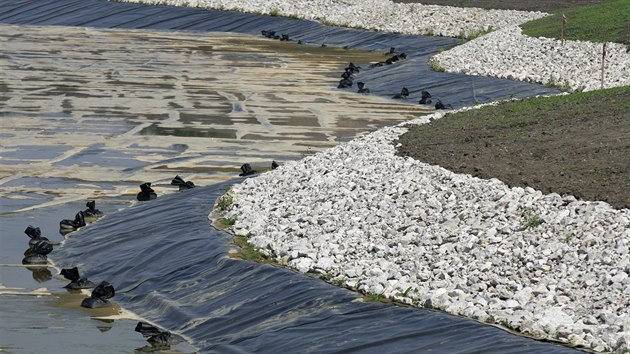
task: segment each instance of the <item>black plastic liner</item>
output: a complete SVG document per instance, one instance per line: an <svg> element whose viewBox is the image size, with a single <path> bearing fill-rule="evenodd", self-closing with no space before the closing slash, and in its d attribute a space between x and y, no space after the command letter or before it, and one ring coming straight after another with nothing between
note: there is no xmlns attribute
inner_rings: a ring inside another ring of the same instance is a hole
<svg viewBox="0 0 630 354"><path fill-rule="evenodd" d="M214 201L231 183L226 183L204 188L197 188L161 197L108 216L96 223L69 235L66 243L50 255L63 268L78 266L82 275L96 282L107 281L115 287L116 295L113 301L168 330L177 331L189 337L202 352L227 353L353 353L399 353L432 351L442 353L558 353L577 351L564 347L513 335L491 326L437 312L377 303L354 302L360 295L286 269L231 259L227 256L231 236L212 229L207 217ZM436 97L457 107L507 97L524 97L555 92L542 86L506 80L430 72L426 63L430 54L458 44L458 40L417 36L409 36L329 27L313 22L232 12L209 11L189 8L150 6L94 0L19 0L0 2L0 22L16 24L86 26L90 27L203 31L228 31L259 35L261 30L274 30L313 45L345 46L386 51L392 46L408 54L408 59L393 65L362 71L357 81L364 81L374 94L394 95L406 84L416 101L421 89L427 89Z"/></svg>
<svg viewBox="0 0 630 354"><path fill-rule="evenodd" d="M0 2L0 22L15 24L83 26L105 28L237 32L260 36L262 30L272 30L282 34L288 34L293 41L301 40L308 45L325 45L383 51L383 61L388 58L385 54L391 47L395 47L397 52L405 52L409 58L393 64L362 71L355 80L365 82L372 94L391 96L400 92L404 85L411 91L408 102L418 102L421 90L428 90L434 99L441 99L444 104L450 104L455 108L509 98L521 98L560 92L540 85L510 80L430 71L428 59L442 49L448 49L462 43L459 39L405 35L326 26L316 22L281 17L265 16L236 12L215 11L192 8L160 6L110 2L99 0L18 0ZM347 90L357 91L356 84ZM366 69L366 63L359 63Z"/></svg>
<svg viewBox="0 0 630 354"><path fill-rule="evenodd" d="M124 307L168 329L185 334L203 352L226 353L352 353L402 353L431 351L442 353L570 353L573 349L514 335L494 327L438 312L378 303L352 301L361 298L359 294L283 268L228 258L230 235L213 229L207 216L215 200L231 183L224 183L208 187L187 190L142 203L112 215L69 236L62 248L55 250L52 256L61 267L78 266L82 274L96 282L107 281L116 288L115 300Z"/></svg>

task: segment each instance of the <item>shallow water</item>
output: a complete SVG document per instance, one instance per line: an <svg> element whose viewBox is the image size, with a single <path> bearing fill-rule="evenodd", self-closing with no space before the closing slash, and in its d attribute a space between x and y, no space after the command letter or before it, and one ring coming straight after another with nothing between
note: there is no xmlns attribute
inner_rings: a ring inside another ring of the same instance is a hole
<svg viewBox="0 0 630 354"><path fill-rule="evenodd" d="M415 117L424 112L420 107L396 104L383 98L357 95L332 89L347 61L368 62L380 56L376 53L301 46L236 34L101 30L66 27L37 27L0 25L0 39L3 48L0 64L4 74L0 79L3 124L0 175L5 211L24 209L47 201L56 202L134 193L139 183L150 181L157 184L158 194L176 173L203 185L233 177L244 161L260 169L268 168L272 159L294 159L350 139L365 131Z"/></svg>
<svg viewBox="0 0 630 354"><path fill-rule="evenodd" d="M125 319L103 322L92 318L103 314L78 307L82 295L69 297L63 287L66 283L54 267L28 269L20 265L28 239L23 232L28 224L41 227L43 235L57 243L65 240L57 231L60 219L72 219L76 211L84 209L86 199L96 199L98 208L109 214L132 203L139 184L150 180L160 195L175 191L168 183L177 173L201 186L236 177L241 163L248 162L261 171L268 168L272 159L281 160L300 158L386 124L411 119L425 112L419 107L395 103L379 97L358 95L333 89L346 62L370 62L376 53L326 48L303 47L236 34L103 30L85 28L0 25L0 115L0 245L0 349L17 353L66 352L69 346L84 353L128 352L147 344L133 329L136 320ZM184 343L172 349L183 353L194 350ZM37 296L31 292L43 288ZM138 250L128 250L130 257Z"/></svg>

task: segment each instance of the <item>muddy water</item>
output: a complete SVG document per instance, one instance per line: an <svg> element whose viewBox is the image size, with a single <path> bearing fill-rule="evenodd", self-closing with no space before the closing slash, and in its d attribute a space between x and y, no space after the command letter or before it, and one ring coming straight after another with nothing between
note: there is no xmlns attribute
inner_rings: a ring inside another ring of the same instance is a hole
<svg viewBox="0 0 630 354"><path fill-rule="evenodd" d="M381 54L309 47L253 38L242 35L99 30L56 27L26 27L0 26L2 46L0 92L3 125L0 176L7 197L21 209L27 207L25 199L39 205L55 190L54 200L59 201L135 193L139 182L165 183L178 172L203 185L233 177L243 162L266 169L273 159L295 158L328 147L380 126L415 117L423 112L418 107L394 104L385 99L335 91L333 87L345 63L383 59Z"/></svg>
<svg viewBox="0 0 630 354"><path fill-rule="evenodd" d="M77 306L85 295L68 293L62 288L66 283L54 267L27 268L20 265L28 240L23 231L29 223L42 228L43 235L60 244L65 239L57 233L59 219L71 218L92 197L106 214L131 204L139 183L151 181L159 195L174 191L169 182L177 173L201 186L236 177L241 163L248 162L259 170L267 169L272 160L296 159L388 124L417 117L424 113L420 108L377 97L352 94L333 89L346 62L364 63L381 60L383 54L303 46L226 33L189 33L0 25L0 314L0 351L27 353L66 353L69 346L83 353L128 352L147 344L133 329L135 322L132 314L92 312ZM184 343L171 349L179 353L195 350Z"/></svg>

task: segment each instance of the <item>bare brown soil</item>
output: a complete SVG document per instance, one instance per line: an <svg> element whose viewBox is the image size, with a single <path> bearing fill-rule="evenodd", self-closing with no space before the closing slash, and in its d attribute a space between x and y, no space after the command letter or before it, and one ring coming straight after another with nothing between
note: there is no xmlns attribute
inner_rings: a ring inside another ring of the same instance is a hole
<svg viewBox="0 0 630 354"><path fill-rule="evenodd" d="M584 93L503 103L495 106L448 115L443 118L421 126L416 126L401 136L398 154L443 167L455 172L468 174L486 179L497 178L511 186L529 186L547 193L569 194L585 200L606 201L616 208L630 208L630 86L620 88Z"/></svg>

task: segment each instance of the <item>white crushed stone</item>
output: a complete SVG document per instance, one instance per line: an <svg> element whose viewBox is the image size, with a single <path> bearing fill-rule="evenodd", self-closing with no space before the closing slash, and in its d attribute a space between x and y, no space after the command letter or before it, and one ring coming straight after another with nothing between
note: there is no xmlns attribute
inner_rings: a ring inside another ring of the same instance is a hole
<svg viewBox="0 0 630 354"><path fill-rule="evenodd" d="M622 351L630 349L630 209L615 210L606 203L579 201L570 196L547 195L530 188L510 188L497 179L483 180L396 155L393 143L406 129L404 124L386 128L299 161L288 162L275 170L247 180L232 189L237 200L226 216L238 218L232 230L238 234L251 234L250 242L265 250L279 261L299 271L326 274L326 278L366 293L374 293L417 306L428 306L474 319L501 324L536 337L554 340L598 351ZM419 125L444 114L437 113L411 122ZM537 226L526 227L534 215L545 221Z"/></svg>
<svg viewBox="0 0 630 354"><path fill-rule="evenodd" d="M121 1L158 5L184 6L210 9L231 10L262 14L276 13L281 16L288 16L310 20L315 20L334 25L408 34L421 34L452 37L468 36L474 33L516 25L535 19L544 17L547 13L510 10L501 10L414 4L401 4L386 0L311 0L305 1L265 0L123 0Z"/></svg>
<svg viewBox="0 0 630 354"><path fill-rule="evenodd" d="M589 91L601 88L601 75L603 44L584 41L565 41L563 45L561 40L540 37L536 38L523 35L520 27L514 26L496 31L434 56L438 63L447 71L474 75L491 76L564 87L579 91ZM604 76L604 88L630 85L630 53L625 45L617 43L607 43Z"/></svg>

